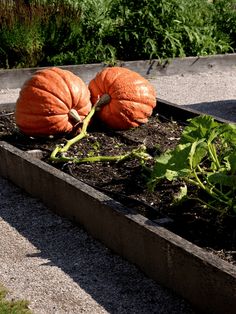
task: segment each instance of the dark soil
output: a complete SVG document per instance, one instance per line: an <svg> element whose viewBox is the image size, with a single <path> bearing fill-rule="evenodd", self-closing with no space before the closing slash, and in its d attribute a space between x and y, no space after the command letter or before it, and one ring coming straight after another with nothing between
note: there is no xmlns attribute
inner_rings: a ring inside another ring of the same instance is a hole
<svg viewBox="0 0 236 314"><path fill-rule="evenodd" d="M219 217L216 212L204 209L198 204L193 201L188 201L177 206L172 205L173 197L182 183L181 182L171 183L166 181L158 185L154 192L150 192L147 188L147 180L153 161L148 162L147 168L142 166L139 160L132 159L121 163L102 162L82 164L77 165L73 163L54 164L54 166L102 192L121 202L131 210L142 214L152 220L201 247L210 251L231 263L236 265L236 217ZM91 124L89 131L89 137L83 139L70 149L70 154L80 157L102 155L120 155L135 148L144 143L149 154L154 157L169 148L173 148L177 144L184 126L183 123L172 121L162 116L153 116L146 125L126 131L114 131L106 129L103 125ZM40 149L43 153L43 161L50 163L49 156L56 144L66 142L66 137L36 139L27 137L19 133L14 122L14 115L4 116L4 111L0 116L0 140L4 140L23 150ZM191 193L195 193L194 188L190 187Z"/></svg>

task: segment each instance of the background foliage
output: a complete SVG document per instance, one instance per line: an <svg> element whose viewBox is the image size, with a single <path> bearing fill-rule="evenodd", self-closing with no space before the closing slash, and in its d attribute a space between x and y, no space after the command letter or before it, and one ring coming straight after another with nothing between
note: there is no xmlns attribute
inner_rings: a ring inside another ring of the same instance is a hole
<svg viewBox="0 0 236 314"><path fill-rule="evenodd" d="M29 67L51 65L74 64L102 62L115 63L116 60L161 59L176 57L229 53L236 51L236 0L144 0L140 1L122 0L0 0L0 68Z"/></svg>

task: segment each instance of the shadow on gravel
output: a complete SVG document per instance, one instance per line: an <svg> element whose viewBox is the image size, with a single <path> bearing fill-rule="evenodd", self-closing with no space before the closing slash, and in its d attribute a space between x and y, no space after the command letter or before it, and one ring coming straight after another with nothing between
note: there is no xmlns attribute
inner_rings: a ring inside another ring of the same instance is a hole
<svg viewBox="0 0 236 314"><path fill-rule="evenodd" d="M0 216L36 247L40 252L27 257L32 258L36 258L40 257L49 261L48 263L42 265L42 272L44 265L50 265L58 267L67 274L98 303L109 313L153 313L164 314L171 313L182 314L193 313L189 305L166 289L161 287L153 281L142 274L138 269L110 251L101 244L96 241L83 230L69 221L56 215L49 210L37 200L29 196L18 188L4 179L0 178L0 185L1 189L0 200Z"/></svg>
<svg viewBox="0 0 236 314"><path fill-rule="evenodd" d="M181 106L185 108L190 108L206 114L212 115L219 118L233 122L236 122L236 99L231 99L233 100L216 101L210 102L205 102L192 104Z"/></svg>

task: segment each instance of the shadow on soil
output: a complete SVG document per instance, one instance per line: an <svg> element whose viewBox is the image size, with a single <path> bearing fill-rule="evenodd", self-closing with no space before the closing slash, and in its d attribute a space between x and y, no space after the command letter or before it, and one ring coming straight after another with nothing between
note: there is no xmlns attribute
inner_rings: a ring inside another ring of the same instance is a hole
<svg viewBox="0 0 236 314"><path fill-rule="evenodd" d="M18 188L4 179L0 177L1 199L0 216L14 228L23 236L29 240L40 252L29 256L27 258L42 258L50 261L46 264L42 264L42 272L44 265L50 265L58 267L67 274L98 303L109 313L159 313L192 314L194 313L189 305L166 289L162 288L153 281L144 276L135 266L131 265L96 241L83 230L69 221L58 216L51 212L37 200L29 196Z"/></svg>
<svg viewBox="0 0 236 314"><path fill-rule="evenodd" d="M206 102L191 104L182 106L185 108L190 108L206 114L209 114L219 118L233 122L236 122L236 99L231 99L233 100L216 101L210 102Z"/></svg>

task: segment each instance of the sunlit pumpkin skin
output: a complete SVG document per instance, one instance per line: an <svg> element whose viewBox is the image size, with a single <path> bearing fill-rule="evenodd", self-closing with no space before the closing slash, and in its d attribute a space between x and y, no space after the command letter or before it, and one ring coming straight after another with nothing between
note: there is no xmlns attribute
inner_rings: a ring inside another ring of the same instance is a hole
<svg viewBox="0 0 236 314"><path fill-rule="evenodd" d="M88 88L84 82L77 76L71 72L55 67L54 67L36 71L28 81L26 81L21 90L16 105L15 116L17 125L21 132L30 136L44 136L55 135L61 133L66 133L71 132L76 121L71 118L70 110L73 109L78 113L81 120L81 122L91 110L90 93Z"/></svg>
<svg viewBox="0 0 236 314"><path fill-rule="evenodd" d="M153 109L156 105L156 92L151 83L139 74L126 68L120 67L107 67L97 74L95 78L89 83L92 105L96 102L98 98L107 93L111 98L109 103L102 106L100 110L97 112L97 116L109 127L115 129L127 129L138 126L147 122L153 111Z"/></svg>

